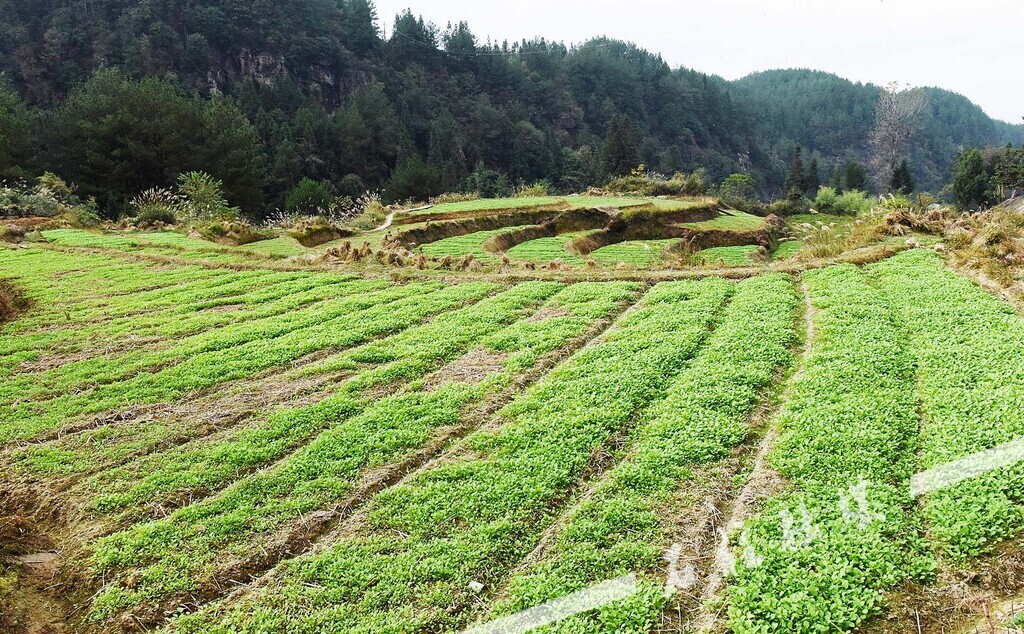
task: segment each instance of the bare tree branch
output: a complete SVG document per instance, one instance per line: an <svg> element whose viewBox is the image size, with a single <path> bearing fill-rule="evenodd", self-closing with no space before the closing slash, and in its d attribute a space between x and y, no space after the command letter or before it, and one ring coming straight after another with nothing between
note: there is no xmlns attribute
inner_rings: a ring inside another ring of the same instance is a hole
<svg viewBox="0 0 1024 634"><path fill-rule="evenodd" d="M869 134L869 146L871 154L870 166L874 177L883 188L888 187L894 171L908 154L910 141L919 126L921 116L928 105L928 94L922 89L901 88L896 82L885 88L876 105L876 122Z"/></svg>

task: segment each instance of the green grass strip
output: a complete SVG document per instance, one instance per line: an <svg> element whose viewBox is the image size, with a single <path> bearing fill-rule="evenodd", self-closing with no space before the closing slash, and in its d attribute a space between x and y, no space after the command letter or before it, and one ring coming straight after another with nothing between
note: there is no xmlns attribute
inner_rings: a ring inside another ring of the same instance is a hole
<svg viewBox="0 0 1024 634"><path fill-rule="evenodd" d="M735 536L739 560L726 592L729 625L735 634L849 631L882 609L885 590L910 577L923 578L934 564L925 556L910 510L909 479L913 469L918 423L914 385L914 363L900 323L885 300L853 265L841 265L804 274L814 305L815 338L805 368L793 379L791 395L776 419L782 433L770 461L792 483L789 491L767 502L764 511L747 522L743 535ZM863 482L863 495L855 490Z"/></svg>
<svg viewBox="0 0 1024 634"><path fill-rule="evenodd" d="M476 301L498 288L496 284L470 282L437 290L439 283L398 286L375 293L364 293L348 298L352 310L339 309L335 316L273 338L259 339L229 348L201 354L156 372L144 372L122 382L108 384L80 393L57 397L48 401L0 408L0 442L32 439L78 417L125 407L174 400L191 392L231 380L242 378L263 370L297 360L308 354L322 350L335 350L361 343L370 338L406 328L430 316L470 301Z"/></svg>
<svg viewBox="0 0 1024 634"><path fill-rule="evenodd" d="M262 294L249 308L229 315L201 314L183 315L172 322L183 331L169 335L201 331L163 346L143 346L121 354L96 356L73 362L45 371L18 375L0 385L0 403L9 404L14 400L40 400L45 397L121 380L143 371L197 357L202 354L242 345L253 340L274 338L348 313L357 308L351 298L356 295L360 306L367 305L365 299L371 292L381 290L388 283L375 280L360 280L310 288L306 280L283 282L284 288L277 291L282 297L274 298ZM164 325L169 321L164 315L156 318ZM139 325L133 332L150 332ZM246 304L245 297L238 297L237 303ZM166 331L164 326L158 326L156 332Z"/></svg>
<svg viewBox="0 0 1024 634"><path fill-rule="evenodd" d="M640 573L646 581L636 595L587 615L568 619L552 631L579 632L651 631L660 624L666 601L663 556L673 542L677 528L671 522L681 493L695 478L694 468L727 458L731 449L748 437L748 418L762 390L769 385L779 368L791 361L797 298L790 277L770 274L740 283L720 323L696 357L669 388L665 398L646 411L632 438L632 452L597 484L591 496L571 510L554 543L540 560L512 579L501 602L481 621L487 621L550 601L598 583L630 573Z"/></svg>
<svg viewBox="0 0 1024 634"><path fill-rule="evenodd" d="M360 398L361 391L375 385L419 378L442 363L464 353L468 347L520 315L524 308L556 292L562 285L555 283L526 285L438 317L429 322L349 351L331 362L329 370L321 364L313 368L318 372L345 369L359 371L343 382L334 395L312 406L280 411L264 422L229 432L214 442L197 441L196 446L179 448L170 455L153 455L121 468L102 472L87 482L95 497L94 510L103 513L122 510L150 501L201 493L224 485L239 474L277 459L304 439L330 425L337 424L371 404Z"/></svg>
<svg viewBox="0 0 1024 634"><path fill-rule="evenodd" d="M589 464L595 452L663 391L703 342L718 311L733 287L728 281L712 280L660 283L597 344L580 351L501 411L507 422L499 428L480 431L463 441L450 459L379 495L370 506L365 530L320 552L290 561L271 584L225 605L218 605L178 622L178 630L189 632L344 631L438 631L465 625L467 607L478 600L469 585L472 580L488 585L500 582L513 564L531 550Z"/></svg>
<svg viewBox="0 0 1024 634"><path fill-rule="evenodd" d="M452 237L421 245L418 250L429 256L441 257L446 255L455 258L462 257L467 254L472 253L478 260L491 262L495 262L499 259L492 253L483 248L483 243L493 236L525 228L526 226L505 227L493 230L475 232L465 235Z"/></svg>
<svg viewBox="0 0 1024 634"><path fill-rule="evenodd" d="M946 268L937 254L915 249L873 266L872 276L904 317L911 339L911 350L918 363L917 385L924 418L919 467L923 471L1024 437L1024 322L1009 305L994 298L966 279ZM1018 535L1024 527L1024 463L990 472L939 491L927 494L922 507L931 533L945 555L959 559L988 552L1000 542Z"/></svg>

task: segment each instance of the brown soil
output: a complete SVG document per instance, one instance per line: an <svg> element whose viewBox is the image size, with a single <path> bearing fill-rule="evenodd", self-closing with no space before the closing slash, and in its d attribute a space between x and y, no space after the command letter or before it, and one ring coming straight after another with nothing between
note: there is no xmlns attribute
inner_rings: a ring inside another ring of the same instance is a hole
<svg viewBox="0 0 1024 634"><path fill-rule="evenodd" d="M20 313L28 308L30 304L29 300L12 284L6 280L0 279L0 323L14 319Z"/></svg>
<svg viewBox="0 0 1024 634"><path fill-rule="evenodd" d="M56 598L60 592L60 583L57 575L61 561L60 554L55 550L53 542L45 535L36 531L33 525L22 516L0 517L0 630L12 634L69 634L68 621L71 610L69 605Z"/></svg>
<svg viewBox="0 0 1024 634"><path fill-rule="evenodd" d="M162 337L151 337L137 338L129 336L127 341L123 341L115 345L78 350L73 352L43 354L37 359L23 362L15 369L15 373L32 373L50 370L72 363L103 355L111 355L123 353L134 349L143 346L161 341Z"/></svg>
<svg viewBox="0 0 1024 634"><path fill-rule="evenodd" d="M971 561L969 569L942 566L937 582L926 586L909 583L889 595L887 613L868 622L860 629L867 634L901 634L907 632L962 634L1000 634L1020 631L1006 629L1005 624L1015 614L1024 609L1024 554L1019 543L1009 542L998 546L994 552L980 559Z"/></svg>
<svg viewBox="0 0 1024 634"><path fill-rule="evenodd" d="M220 305L214 306L200 310L199 312L210 313L233 313L244 309L247 306L244 304L229 304L225 305Z"/></svg>
<svg viewBox="0 0 1024 634"><path fill-rule="evenodd" d="M498 353L482 348L477 348L467 353L460 358L428 376L425 380L424 389L430 391L450 383L460 383L472 385L479 383L491 374L502 369L508 357L506 353Z"/></svg>
<svg viewBox="0 0 1024 634"><path fill-rule="evenodd" d="M540 323L546 320L554 318L567 317L572 314L561 308L550 306L543 308L527 319L527 323Z"/></svg>

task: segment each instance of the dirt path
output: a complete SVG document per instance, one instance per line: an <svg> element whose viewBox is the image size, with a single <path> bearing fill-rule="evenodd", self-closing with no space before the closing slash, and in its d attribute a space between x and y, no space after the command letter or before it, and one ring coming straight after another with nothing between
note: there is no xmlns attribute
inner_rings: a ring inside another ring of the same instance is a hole
<svg viewBox="0 0 1024 634"><path fill-rule="evenodd" d="M778 430L766 419L767 429L757 446L746 484L721 516L725 518L724 524L710 528L717 538L712 567L701 595L702 608L696 623L698 632L712 632L720 621L722 606L716 601L720 596L725 584L725 577L736 561L729 543L729 536L739 530L747 519L752 516L761 502L779 492L784 483L782 477L769 466L767 459L778 438ZM805 334L796 371L790 378L779 402L779 406L789 400L793 385L805 371L812 352L815 333L813 317L814 311L810 295L805 283L801 283L800 290L804 300L801 318ZM719 513L711 513L709 519L712 523L719 518ZM777 408L765 418L772 418ZM710 609L717 604L717 610Z"/></svg>
<svg viewBox="0 0 1024 634"><path fill-rule="evenodd" d="M371 232L376 232L383 231L391 227L394 217L397 212L393 211L388 213L384 223L378 227L374 228Z"/></svg>
<svg viewBox="0 0 1024 634"><path fill-rule="evenodd" d="M61 556L50 537L36 530L35 526L23 517L8 517L0 519L0 581L6 581L10 584L6 592L0 593L0 631L13 634L71 634L68 625L71 606L57 598L61 593L59 589L58 573L61 563Z"/></svg>

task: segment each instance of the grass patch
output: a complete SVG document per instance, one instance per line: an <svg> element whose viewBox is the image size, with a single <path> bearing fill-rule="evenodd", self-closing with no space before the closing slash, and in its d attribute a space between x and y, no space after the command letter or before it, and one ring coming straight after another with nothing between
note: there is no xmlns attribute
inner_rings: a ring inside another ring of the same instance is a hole
<svg viewBox="0 0 1024 634"><path fill-rule="evenodd" d="M661 263L665 249L676 240L670 239L663 240L644 240L626 241L606 246L592 252L589 256L599 263L611 265L623 263L635 266L653 266Z"/></svg>
<svg viewBox="0 0 1024 634"><path fill-rule="evenodd" d="M722 212L718 217L707 221L692 223L681 223L677 226L693 228L703 231L717 230L728 231L750 231L762 229L767 226L764 218L740 211Z"/></svg>
<svg viewBox="0 0 1024 634"><path fill-rule="evenodd" d="M483 248L483 243L493 236L504 233L524 228L529 225L523 225L478 232L444 239L434 242L421 245L418 250L429 256L442 257L447 255L456 258L472 253L477 260L492 262L498 261L497 257Z"/></svg>
<svg viewBox="0 0 1024 634"><path fill-rule="evenodd" d="M714 265L739 266L752 263L752 255L759 249L759 245L744 245L740 246L714 247L696 252L696 258L702 263L708 265Z"/></svg>
<svg viewBox="0 0 1024 634"><path fill-rule="evenodd" d="M576 255L569 252L566 247L570 241L576 237L589 233L589 231L581 231L562 234L557 236L536 239L519 244L507 251L507 255L511 258L541 263L548 263L559 260L566 264L579 265L584 263L583 259Z"/></svg>

